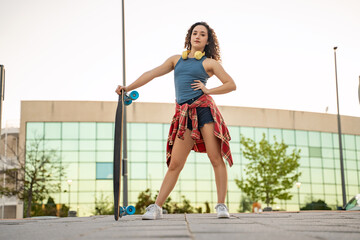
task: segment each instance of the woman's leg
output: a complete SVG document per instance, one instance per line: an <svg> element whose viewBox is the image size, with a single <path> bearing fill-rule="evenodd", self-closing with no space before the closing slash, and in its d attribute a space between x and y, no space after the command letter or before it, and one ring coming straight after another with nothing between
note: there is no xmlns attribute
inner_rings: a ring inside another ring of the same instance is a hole
<svg viewBox="0 0 360 240"><path fill-rule="evenodd" d="M164 178L157 198L155 203L161 207L164 203L176 184L178 178L180 173L183 168L187 158L194 144L194 140L191 137L191 131L187 128L184 134L184 141L176 137L172 151L171 156L171 160L170 165Z"/></svg>
<svg viewBox="0 0 360 240"><path fill-rule="evenodd" d="M212 122L204 125L200 130L204 140L208 156L212 164L214 170L217 189L218 203L225 203L225 199L227 191L227 170L221 154L221 140L214 135L214 123Z"/></svg>

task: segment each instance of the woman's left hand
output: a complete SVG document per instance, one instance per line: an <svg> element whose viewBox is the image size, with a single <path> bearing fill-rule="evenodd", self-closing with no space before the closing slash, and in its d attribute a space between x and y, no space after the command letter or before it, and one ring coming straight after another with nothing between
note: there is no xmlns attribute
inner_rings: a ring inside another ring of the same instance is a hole
<svg viewBox="0 0 360 240"><path fill-rule="evenodd" d="M209 91L205 86L200 80L194 80L194 82L196 82L191 84L193 89L195 90L193 91L201 89L202 90L204 94L209 94Z"/></svg>

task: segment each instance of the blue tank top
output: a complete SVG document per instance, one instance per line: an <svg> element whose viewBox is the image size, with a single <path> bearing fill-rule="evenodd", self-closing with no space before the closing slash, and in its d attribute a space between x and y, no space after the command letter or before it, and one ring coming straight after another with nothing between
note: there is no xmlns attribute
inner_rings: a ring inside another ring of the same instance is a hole
<svg viewBox="0 0 360 240"><path fill-rule="evenodd" d="M205 55L202 59L198 60L194 58L189 58L185 60L180 58L175 67L174 72L174 78L176 98L177 103L180 104L185 102L191 99L202 95L204 93L200 89L195 91L190 84L195 83L194 80L200 80L205 86L209 77L209 76L206 72L202 64L206 57Z"/></svg>

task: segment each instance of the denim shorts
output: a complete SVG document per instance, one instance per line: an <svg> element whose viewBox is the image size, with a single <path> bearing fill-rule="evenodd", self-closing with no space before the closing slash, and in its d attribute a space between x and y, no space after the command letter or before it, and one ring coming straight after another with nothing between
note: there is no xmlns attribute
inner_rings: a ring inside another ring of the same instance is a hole
<svg viewBox="0 0 360 240"><path fill-rule="evenodd" d="M214 122L214 120L211 113L210 107L198 107L196 108L198 120L198 127L199 129L205 125L207 123ZM203 95L200 95L200 96L193 98L179 105L182 105L186 103L190 105ZM187 129L192 130L192 121L189 116L188 119Z"/></svg>

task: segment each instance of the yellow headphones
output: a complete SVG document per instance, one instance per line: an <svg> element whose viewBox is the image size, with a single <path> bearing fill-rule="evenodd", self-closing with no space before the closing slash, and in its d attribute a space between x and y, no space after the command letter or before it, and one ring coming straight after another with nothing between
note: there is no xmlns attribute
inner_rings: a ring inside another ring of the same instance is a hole
<svg viewBox="0 0 360 240"><path fill-rule="evenodd" d="M194 55L194 57L198 60L200 60L205 54L205 52L197 51L196 51ZM188 54L192 51L188 50L187 51L183 51L182 56L182 57L185 61L188 57Z"/></svg>

